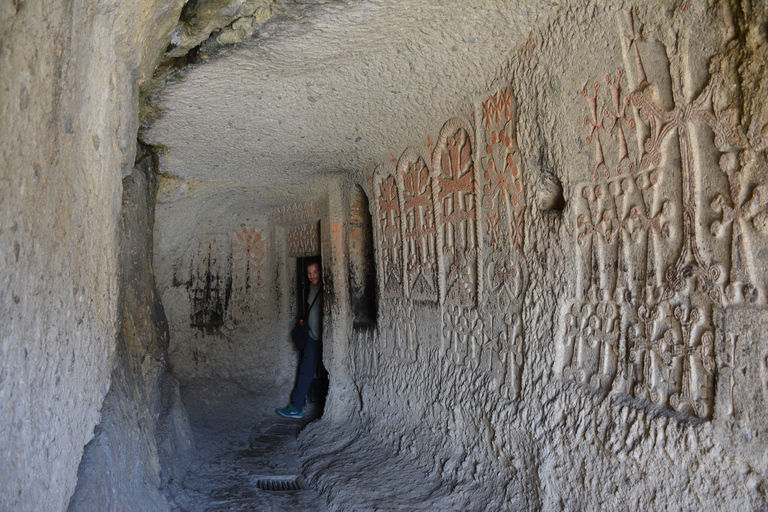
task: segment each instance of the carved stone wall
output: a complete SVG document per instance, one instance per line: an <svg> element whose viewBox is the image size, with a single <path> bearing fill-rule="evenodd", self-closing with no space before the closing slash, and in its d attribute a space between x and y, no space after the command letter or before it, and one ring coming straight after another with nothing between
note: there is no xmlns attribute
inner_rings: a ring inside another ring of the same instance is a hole
<svg viewBox="0 0 768 512"><path fill-rule="evenodd" d="M427 145L407 147L391 164L380 164L369 181L380 295L377 333L352 336L350 360L367 427L401 453L410 453L462 492L471 493L474 485L505 490L482 503L483 508L560 509L623 508L628 503L653 508L761 508L768 506L766 445L768 266L768 114L764 106L768 45L763 34L764 7L734 8L729 3L667 2L630 8L566 7L511 58L506 84L471 99L467 110L425 138ZM564 209L552 208L551 196L563 190Z"/></svg>
<svg viewBox="0 0 768 512"><path fill-rule="evenodd" d="M578 283L570 309L564 309L564 334L558 372L585 385L619 391L644 403L705 420L713 415L715 365L713 312L737 303L765 304L765 277L753 255L765 247L765 239L754 220L761 210L760 198L766 185L756 169L755 156L762 151L762 137L750 143L733 112L724 111L723 73L716 71L707 76L674 75L672 70L691 68L679 54L671 64L663 46L643 41L637 34L635 14L628 8L619 23L624 62L617 70L584 85L586 146L593 149L591 176L574 183L570 221L577 241ZM667 62L666 66L655 66L650 80L643 62Z"/></svg>
<svg viewBox="0 0 768 512"><path fill-rule="evenodd" d="M520 159L515 140L514 105L509 88L488 96L484 103L482 125L478 126L468 118L453 118L443 125L434 148L409 147L403 152L395 166L379 165L373 176L373 215L377 222L378 257L377 264L382 300L378 333L384 354L409 362L428 359L436 355L452 364L481 372L490 379L496 392L507 400L517 398L522 364L522 329L520 309L525 280L523 219L526 207ZM423 314L428 318L436 316L440 326L440 337L430 341L420 339L417 318ZM475 139L485 142L482 156L475 150Z"/></svg>
<svg viewBox="0 0 768 512"><path fill-rule="evenodd" d="M284 349L291 346L277 323L281 317L276 284L275 235L269 217L254 216L251 197L246 194L233 196L219 203L203 216L191 215L196 203L193 197L181 197L175 192L184 186L172 180L163 180L160 185L156 210L154 270L170 328L169 367L182 384L198 378L240 379L245 385L264 386L286 385L293 377L290 367L290 353ZM190 218L197 219L193 224L186 221Z"/></svg>

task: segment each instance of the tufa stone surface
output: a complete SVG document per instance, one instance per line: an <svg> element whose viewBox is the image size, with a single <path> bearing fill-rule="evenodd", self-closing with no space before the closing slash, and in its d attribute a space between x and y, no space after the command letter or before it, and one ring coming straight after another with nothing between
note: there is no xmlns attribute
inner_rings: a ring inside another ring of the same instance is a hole
<svg viewBox="0 0 768 512"><path fill-rule="evenodd" d="M177 20L181 1L157 1L117 5L87 2L4 2L0 3L0 87L2 159L0 170L0 423L0 508L10 510L64 510L74 490L83 447L92 437L112 374L119 320L119 231L122 176L133 168L138 121L137 108L139 86L149 78Z"/></svg>
<svg viewBox="0 0 768 512"><path fill-rule="evenodd" d="M74 491L77 464L101 413L101 426L80 465L82 484L71 505L85 507L90 494L98 507L113 508L125 494L140 508L163 509L169 504L154 490L183 471L186 423L172 381L163 375L164 344L145 252L120 275L120 176L133 173L139 92L150 92L159 115L139 136L162 151L153 245L157 287L169 320L169 367L180 380L233 378L277 400L290 392L295 359L287 334L295 312L295 256L320 252L325 286L324 363L331 377L324 417L300 436L305 475L333 510L396 508L501 510L624 509L763 509L768 507L765 432L765 323L768 257L765 80L767 43L765 5L760 2L501 2L274 2L190 1L180 20L181 2L129 4L1 2L0 9L4 167L0 171L0 286L1 507L16 510L62 510ZM375 327L356 307L375 278ZM147 80L164 51L184 71ZM364 264L364 241L373 242L374 265ZM140 471L115 483L135 463ZM358 189L367 194L368 221ZM106 479L96 467L117 472Z"/></svg>
<svg viewBox="0 0 768 512"><path fill-rule="evenodd" d="M156 160L151 152L142 146L133 174L123 180L123 209L121 222L122 292L123 316L117 339L116 356L110 387L101 410L101 418L93 439L86 446L78 471L78 484L67 508L72 511L137 510L169 510L161 490L173 479L182 479L192 458L193 445L187 416L179 394L178 383L167 371L169 332L163 308L156 293L152 267L153 206L157 187Z"/></svg>

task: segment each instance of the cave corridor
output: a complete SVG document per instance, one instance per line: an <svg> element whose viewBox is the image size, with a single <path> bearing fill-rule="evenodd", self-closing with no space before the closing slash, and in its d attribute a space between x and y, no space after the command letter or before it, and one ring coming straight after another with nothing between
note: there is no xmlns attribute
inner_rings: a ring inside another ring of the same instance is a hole
<svg viewBox="0 0 768 512"><path fill-rule="evenodd" d="M768 7L759 0L559 1L455 0L0 0L0 454L0 511L397 510L766 510L768 498ZM301 419L276 415L289 401L299 358L289 335L298 315L306 258L322 260L322 361Z"/></svg>

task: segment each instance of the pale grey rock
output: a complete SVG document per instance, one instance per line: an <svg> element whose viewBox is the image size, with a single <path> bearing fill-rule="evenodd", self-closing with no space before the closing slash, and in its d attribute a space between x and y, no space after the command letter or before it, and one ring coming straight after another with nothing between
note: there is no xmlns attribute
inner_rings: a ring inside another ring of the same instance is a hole
<svg viewBox="0 0 768 512"><path fill-rule="evenodd" d="M73 492L83 448L92 437L110 383L119 325L119 233L122 174L131 172L135 157L139 86L151 75L157 58L162 54L181 7L179 0L120 4L21 2L3 1L0 25L2 70L0 82L2 161L0 176L0 335L2 342L0 396L0 508L8 510L64 510Z"/></svg>
<svg viewBox="0 0 768 512"><path fill-rule="evenodd" d="M765 509L768 499L765 429L764 320L768 294L766 220L766 11L762 2L458 2L379 1L262 3L218 1L194 4L209 13L177 41L189 68L158 76L151 99L160 116L148 116L139 136L161 152L153 267L170 326L169 367L182 382L232 378L281 401L290 391L295 356L287 336L295 311L295 256L318 251L323 257L326 294L324 362L331 376L324 418L300 436L304 474L332 510L379 508L487 510L637 509ZM178 10L115 8L55 7L0 3L3 73L0 101L9 120L2 128L6 166L0 173L0 292L2 352L2 506L13 509L63 509L75 485L74 469L99 417L126 417L141 408L123 399L143 367L139 365L109 386L121 315L118 255L119 175L133 170L138 114L136 100L177 25ZM101 485L98 503L107 507L129 489L145 489L146 508L170 506L154 491L184 471L174 462L185 443L185 423L172 386L150 399L171 412L156 435L134 431L126 419L95 440L93 453L119 453L128 446L151 450L144 462L166 457L157 470L144 466L147 484ZM357 296L372 267L377 272L377 326L355 325ZM368 195L375 265L366 265L360 248L359 188ZM38 48L20 44L32 35Z"/></svg>

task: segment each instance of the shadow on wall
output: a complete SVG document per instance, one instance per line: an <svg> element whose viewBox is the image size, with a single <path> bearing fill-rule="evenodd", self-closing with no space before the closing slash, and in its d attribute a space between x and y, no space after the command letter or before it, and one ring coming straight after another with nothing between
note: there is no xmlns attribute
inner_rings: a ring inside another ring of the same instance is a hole
<svg viewBox="0 0 768 512"><path fill-rule="evenodd" d="M377 318L377 295L375 265L373 242L373 228L368 199L361 187L356 186L353 195L350 208L349 249L349 271L351 307L354 318L353 323L353 329L364 330L375 329Z"/></svg>

